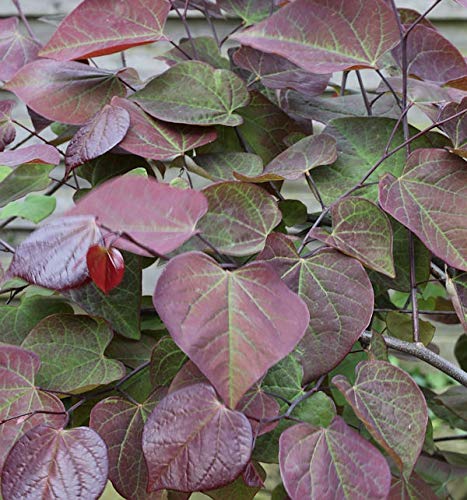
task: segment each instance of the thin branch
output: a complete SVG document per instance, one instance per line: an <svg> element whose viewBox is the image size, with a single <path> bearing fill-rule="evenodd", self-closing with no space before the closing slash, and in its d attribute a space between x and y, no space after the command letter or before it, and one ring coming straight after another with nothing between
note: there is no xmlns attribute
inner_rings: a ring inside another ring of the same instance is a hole
<svg viewBox="0 0 467 500"><path fill-rule="evenodd" d="M184 27L192 48L193 52L194 55L196 59L199 59L199 57L191 32L190 28L185 15L181 13L177 7L174 4L172 0L170 0L171 5L173 9L177 14L181 21ZM185 13L186 14L186 10Z"/></svg>
<svg viewBox="0 0 467 500"><path fill-rule="evenodd" d="M456 315L456 311L436 310L418 310L419 315L420 314L431 315ZM397 312L407 314L411 314L413 313L412 309L402 309L380 308L376 308L375 307L374 312Z"/></svg>
<svg viewBox="0 0 467 500"><path fill-rule="evenodd" d="M37 44L41 45L40 41L36 36L33 31L27 19L22 10L19 0L12 0L12 2L17 10L20 17L29 35Z"/></svg>
<svg viewBox="0 0 467 500"><path fill-rule="evenodd" d="M37 138L46 144L51 146L55 148L59 153L61 155L65 158L65 153L62 152L62 151L49 141L44 138L39 134L32 130L27 127L20 122L14 119L11 119L11 122L17 125L21 128L22 128L26 131L31 135Z"/></svg>
<svg viewBox="0 0 467 500"><path fill-rule="evenodd" d="M416 276L415 257L414 241L414 237L413 233L409 230L409 249L410 271L411 296L412 310L413 336L413 340L416 344L420 341L419 320L419 316L417 294Z"/></svg>
<svg viewBox="0 0 467 500"><path fill-rule="evenodd" d="M463 435L458 435L442 437L437 437L433 439L434 442L449 441L459 440L463 440L467 439L467 434L461 434Z"/></svg>
<svg viewBox="0 0 467 500"><path fill-rule="evenodd" d="M359 70L356 70L356 74L362 96L368 116L372 116L372 111L371 107L366 90L364 86L363 81L361 74Z"/></svg>
<svg viewBox="0 0 467 500"><path fill-rule="evenodd" d="M437 0L423 13L412 23L404 34L404 37L407 38L409 34L418 24L424 20L427 16L442 0Z"/></svg>
<svg viewBox="0 0 467 500"><path fill-rule="evenodd" d="M2 251L8 252L13 254L15 253L15 249L5 241L1 239L0 238L0 243L4 248L4 250Z"/></svg>
<svg viewBox="0 0 467 500"><path fill-rule="evenodd" d="M342 75L342 78L340 92L339 94L341 97L345 95L347 81L348 79L349 71L344 71Z"/></svg>
<svg viewBox="0 0 467 500"><path fill-rule="evenodd" d="M221 48L220 40L219 39L215 26L207 8L204 8L203 11L205 18L207 21L213 35L214 40L215 40L218 47Z"/></svg>
<svg viewBox="0 0 467 500"><path fill-rule="evenodd" d="M381 79L385 84L395 99L400 109L403 110L401 101L399 97L392 86L381 71L377 69L376 72L380 77Z"/></svg>
<svg viewBox="0 0 467 500"><path fill-rule="evenodd" d="M243 20L241 23L230 32L226 35L224 36L220 42L220 47L222 47L229 37L244 27L245 23Z"/></svg>
<svg viewBox="0 0 467 500"><path fill-rule="evenodd" d="M305 172L305 178L309 188L312 193L316 199L320 204L323 211L327 208L326 207L323 201L315 182L309 172Z"/></svg>

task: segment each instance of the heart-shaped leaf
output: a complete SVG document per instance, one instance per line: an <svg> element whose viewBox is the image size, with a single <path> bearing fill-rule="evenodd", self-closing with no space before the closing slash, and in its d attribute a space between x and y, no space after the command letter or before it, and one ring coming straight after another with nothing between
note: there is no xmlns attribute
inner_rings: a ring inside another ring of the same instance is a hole
<svg viewBox="0 0 467 500"><path fill-rule="evenodd" d="M116 106L106 105L93 117L91 121L79 129L67 146L65 162L68 172L80 165L100 156L108 151L118 144L125 136L130 125L130 115L125 109Z"/></svg>
<svg viewBox="0 0 467 500"><path fill-rule="evenodd" d="M268 19L239 34L235 34L232 38L243 44L265 52L273 53L288 59L305 70L316 73L330 73L343 70L378 67L378 59L399 42L400 36L395 16L388 4L382 0L347 0L344 4L339 0L296 0L283 8Z"/></svg>
<svg viewBox="0 0 467 500"><path fill-rule="evenodd" d="M151 380L154 386L165 386L169 385L187 360L186 355L178 347L170 336L165 336L156 344L152 352L151 357L150 372Z"/></svg>
<svg viewBox="0 0 467 500"><path fill-rule="evenodd" d="M99 289L103 291L106 295L120 284L123 278L125 270L125 263L122 255L119 250L113 247L109 248L98 245L91 246L87 252L86 259L87 265L91 279Z"/></svg>
<svg viewBox="0 0 467 500"><path fill-rule="evenodd" d="M12 142L13 142L16 136L16 131L14 126L11 120L11 113L16 103L12 100L2 100L0 103L0 151L3 151L6 146Z"/></svg>
<svg viewBox="0 0 467 500"><path fill-rule="evenodd" d="M28 64L18 71L5 88L16 94L20 99L37 113L53 121L57 121L68 124L81 125L93 117L95 113L111 100L112 96L123 96L127 93L124 86L115 73L77 62L64 62L42 59Z"/></svg>
<svg viewBox="0 0 467 500"><path fill-rule="evenodd" d="M19 149L0 152L0 165L7 166L12 166L12 167L27 163L40 164L58 165L61 159L57 149L51 145L42 144L27 146Z"/></svg>
<svg viewBox="0 0 467 500"><path fill-rule="evenodd" d="M120 397L109 397L95 405L91 412L89 425L103 438L107 446L109 454L109 478L118 492L128 500L136 500L146 497L148 474L142 448L142 439L144 423L159 399L157 394L142 404L136 405Z"/></svg>
<svg viewBox="0 0 467 500"><path fill-rule="evenodd" d="M241 256L248 255L261 251L264 246L267 236L280 221L281 217L276 201L271 195L261 188L250 184L235 182L222 182L207 187L202 191L208 200L209 210L200 222L198 226L204 237L222 253L229 255Z"/></svg>
<svg viewBox="0 0 467 500"><path fill-rule="evenodd" d="M307 305L310 315L310 321L306 334L298 346L298 350L305 372L305 381L312 380L334 368L347 354L370 322L373 310L373 292L371 284L362 265L356 260L333 250L321 250L309 258L305 259L299 257L291 240L279 233L269 235L265 250L256 258L270 263L283 279L287 285L301 297Z"/></svg>
<svg viewBox="0 0 467 500"><path fill-rule="evenodd" d="M107 448L104 442L96 432L86 427L79 427L67 430L40 425L28 431L15 445L7 457L2 476L2 494L4 498L45 498L49 497L62 498L69 498L71 492L78 498L85 498L91 500L99 498L107 482L108 468Z"/></svg>
<svg viewBox="0 0 467 500"><path fill-rule="evenodd" d="M141 257L131 254L125 254L125 268L123 278L118 287L105 294L92 282L64 292L65 296L77 304L90 315L101 317L107 321L115 332L130 339L140 339L140 316L139 312L141 300L142 282Z"/></svg>
<svg viewBox="0 0 467 500"><path fill-rule="evenodd" d="M467 157L467 112L462 115L445 123L442 128L450 138L453 144L454 148L453 152L465 158ZM444 106L440 114L439 119L444 120L462 111L467 111L467 97L464 97L460 103L452 102Z"/></svg>
<svg viewBox="0 0 467 500"><path fill-rule="evenodd" d="M3 219L11 217L18 217L23 218L37 224L52 214L56 207L56 198L50 196L30 194L22 201L16 201L10 202L0 210L0 219Z"/></svg>
<svg viewBox="0 0 467 500"><path fill-rule="evenodd" d="M310 236L324 242L328 245L337 249L350 256L358 259L365 265L390 277L395 278L395 271L392 250L393 241L391 224L384 212L373 203L363 198L351 197L346 197L338 203L333 205L331 211L333 224L332 232L317 227L310 232Z"/></svg>
<svg viewBox="0 0 467 500"><path fill-rule="evenodd" d="M65 17L47 44L40 52L40 56L61 61L94 57L121 51L136 46L153 42L161 38L163 29L170 7L169 1L165 0L128 0L116 3L112 0L84 0L72 12Z"/></svg>
<svg viewBox="0 0 467 500"><path fill-rule="evenodd" d="M242 413L230 410L220 402L213 388L207 384L196 384L170 394L159 403L146 422L143 434L143 449L149 471L149 481L148 490L152 491L167 488L189 492L220 487L233 481L242 471L250 459L252 443L252 430L247 418Z"/></svg>
<svg viewBox="0 0 467 500"><path fill-rule="evenodd" d="M20 303L15 305L0 305L0 343L20 345L29 333L37 323L46 317L53 314L63 313L73 314L73 308L61 300L56 298L34 295L29 297L27 296L22 297Z"/></svg>
<svg viewBox="0 0 467 500"><path fill-rule="evenodd" d="M245 25L256 24L272 14L277 8L279 1L277 0L257 0L253 1L249 0L217 0L216 2L222 10L223 10L228 14L242 19Z"/></svg>
<svg viewBox="0 0 467 500"><path fill-rule="evenodd" d="M308 498L328 498L353 499L357 498L386 499L390 489L391 476L389 467L385 459L377 449L348 426L341 417L336 417L329 428L320 428L304 423L293 426L282 433L280 440L280 468L285 487L292 500Z"/></svg>
<svg viewBox="0 0 467 500"><path fill-rule="evenodd" d="M149 256L168 253L174 250L196 233L196 223L206 213L208 203L204 195L192 189L178 189L150 178L135 176L123 176L104 183L80 200L75 207L67 213L71 215L91 215L97 218L100 225L113 232L122 232L131 237L133 241L121 237L116 240L112 235L113 246L142 255Z"/></svg>
<svg viewBox="0 0 467 500"><path fill-rule="evenodd" d="M217 136L214 129L209 128L170 124L153 118L146 113L136 104L126 99L116 97L112 98L112 104L126 110L130 117L130 128L120 145L122 149L141 156L157 160L168 160L209 143L215 140Z"/></svg>
<svg viewBox="0 0 467 500"><path fill-rule="evenodd" d="M85 390L117 380L125 375L125 368L120 362L104 358L104 352L113 335L103 320L95 320L88 316L81 315L55 314L44 319L32 330L22 344L24 348L36 353L40 357L42 364L37 376L37 381L40 386L48 389L68 392Z"/></svg>
<svg viewBox="0 0 467 500"><path fill-rule="evenodd" d="M263 163L260 157L254 154L241 152L228 152L224 153L218 153L197 155L194 159L185 157L187 168L191 171L208 179L215 181L227 181L236 180L235 173L250 177L255 177L261 174L263 167Z"/></svg>
<svg viewBox="0 0 467 500"><path fill-rule="evenodd" d="M303 94L311 96L316 95L321 95L325 90L331 76L330 74L315 74L303 70L298 66L286 59L275 54L270 54L256 50L250 47L242 47L233 54L233 60L238 66L251 72L254 77L266 87L274 89L293 89Z"/></svg>
<svg viewBox="0 0 467 500"><path fill-rule="evenodd" d="M262 263L252 263L233 272L224 271L214 260L204 254L195 252L178 256L169 262L159 280L154 295L154 305L176 343L196 364L214 386L229 407L234 408L245 393L267 370L290 352L302 337L309 320L306 305L286 287L269 265Z"/></svg>
<svg viewBox="0 0 467 500"><path fill-rule="evenodd" d="M135 101L147 112L151 115L162 120L174 123L182 123L196 125L216 125L235 126L240 125L243 121L241 117L234 113L236 109L247 105L249 101L249 94L243 81L231 71L222 69L215 69L204 63L197 61L185 61L174 66L160 76L155 78L148 83L145 88L132 95L131 99Z"/></svg>
<svg viewBox="0 0 467 500"><path fill-rule="evenodd" d="M17 276L33 284L57 290L64 290L79 286L89 279L86 261L86 255L89 248L101 241L102 237L94 217L81 215L61 217L39 228L29 236L17 247L10 266L7 272L10 277Z"/></svg>
<svg viewBox="0 0 467 500"><path fill-rule="evenodd" d="M209 384L208 379L204 375L192 361L188 360L181 368L176 375L170 384L168 392L169 394L176 391L189 386L201 383Z"/></svg>
<svg viewBox="0 0 467 500"><path fill-rule="evenodd" d="M356 379L353 385L342 375L335 376L332 381L344 396L354 411L374 438L388 453L396 462L399 468L408 479L411 473L423 446L428 416L427 406L422 393L412 378L404 371L384 361L365 361L358 364L356 368Z"/></svg>
<svg viewBox="0 0 467 500"><path fill-rule="evenodd" d="M0 206L3 206L24 196L32 191L37 191L45 189L51 182L49 175L54 168L52 165L30 164L23 164L11 171L11 173L0 182Z"/></svg>
<svg viewBox="0 0 467 500"><path fill-rule="evenodd" d="M20 68L37 58L40 45L29 37L24 35L19 28L19 20L16 16L10 18L0 19L0 31L1 35L0 42L0 80L9 81Z"/></svg>
<svg viewBox="0 0 467 500"><path fill-rule="evenodd" d="M255 386L245 394L238 404L236 409L244 414L249 419L254 435L259 436L269 432L277 426L278 422L265 423L260 421L275 418L279 413L280 407L274 398L268 395L258 386Z"/></svg>
<svg viewBox="0 0 467 500"><path fill-rule="evenodd" d="M331 136L326 134L310 135L302 139L297 142L284 151L271 161L264 169L261 175L253 178L235 173L235 177L251 182L262 182L278 180L295 180L300 178L310 170L321 165L328 165L333 163L337 160L336 140Z"/></svg>
<svg viewBox="0 0 467 500"><path fill-rule="evenodd" d="M380 203L383 209L415 233L432 252L451 266L467 271L467 217L467 198L465 194L467 183L467 173L464 160L441 149L418 149L411 154L402 175L398 178L388 173L380 180Z"/></svg>
<svg viewBox="0 0 467 500"><path fill-rule="evenodd" d="M386 316L386 325L390 336L409 342L413 342L414 337L413 328L413 321L411 315L406 314L395 311L393 312L389 312ZM431 322L420 320L419 318L419 340L426 346L431 342L436 330L435 326Z"/></svg>

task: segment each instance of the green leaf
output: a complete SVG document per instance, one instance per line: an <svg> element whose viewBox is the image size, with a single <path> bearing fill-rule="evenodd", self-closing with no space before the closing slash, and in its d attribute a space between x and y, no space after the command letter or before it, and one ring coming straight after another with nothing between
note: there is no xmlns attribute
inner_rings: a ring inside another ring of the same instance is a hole
<svg viewBox="0 0 467 500"><path fill-rule="evenodd" d="M290 401L294 399L299 395L303 393L302 389L303 369L301 365L294 355L291 354L272 367L268 372L262 383L261 388L266 391L276 395L276 394Z"/></svg>
<svg viewBox="0 0 467 500"><path fill-rule="evenodd" d="M392 336L407 342L413 342L413 327L412 316L408 314L396 312L389 312L386 317L386 323L389 334ZM427 321L419 320L419 329L420 341L426 346L431 342L435 333L436 329L434 325Z"/></svg>
<svg viewBox="0 0 467 500"><path fill-rule="evenodd" d="M94 319L88 316L56 314L44 319L32 330L22 344L23 347L39 355L41 362L41 367L36 378L38 385L46 389L78 392L82 392L100 385L104 385L119 379L125 375L125 368L120 362L104 358L104 351L112 338L112 334L105 322Z"/></svg>
<svg viewBox="0 0 467 500"><path fill-rule="evenodd" d="M377 331L373 330L369 348L370 359L380 360L384 361L388 361L388 351L383 335Z"/></svg>
<svg viewBox="0 0 467 500"><path fill-rule="evenodd" d="M0 165L0 182L4 180L12 171L13 170L11 167Z"/></svg>
<svg viewBox="0 0 467 500"><path fill-rule="evenodd" d="M249 94L243 81L231 71L222 69L215 70L207 64L196 61L187 61L178 64L159 76L150 81L145 88L133 94L130 98L138 103L147 113L162 120L174 123L182 123L196 125L213 125L238 126L243 122L242 118L233 112L237 109L247 105L249 101Z"/></svg>
<svg viewBox="0 0 467 500"><path fill-rule="evenodd" d="M20 345L31 331L41 320L50 315L61 313L66 314L73 314L73 308L60 299L49 297L36 296L22 297L20 304L15 306L5 305L0 306L0 342L8 344Z"/></svg>
<svg viewBox="0 0 467 500"><path fill-rule="evenodd" d="M261 486L248 486L245 482L242 474L236 480L226 486L205 492L206 495L215 500L224 500L228 499L243 500L253 500L256 494L261 490ZM263 482L266 478L266 472L260 464L255 463L254 465L250 463L247 467L254 467Z"/></svg>
<svg viewBox="0 0 467 500"><path fill-rule="evenodd" d="M236 180L234 173L239 173L246 176L255 176L260 174L263 169L263 163L260 157L254 154L238 152L227 152L225 153L219 153L198 155L194 158L186 157L186 163L189 170L201 176L214 181L223 181Z"/></svg>
<svg viewBox="0 0 467 500"><path fill-rule="evenodd" d="M120 361L131 368L136 368L145 362L150 360L152 351L160 338L147 333L142 333L140 339L136 340L115 336L110 343L105 352L106 356Z"/></svg>
<svg viewBox="0 0 467 500"><path fill-rule="evenodd" d="M292 413L292 416L302 421L318 427L327 427L333 420L336 414L336 408L332 399L323 392L316 392L298 404Z"/></svg>
<svg viewBox="0 0 467 500"><path fill-rule="evenodd" d="M170 336L165 336L156 344L152 352L151 358L150 371L151 381L154 386L168 386L172 381L183 365L188 359L184 352L179 349L177 345Z"/></svg>
<svg viewBox="0 0 467 500"><path fill-rule="evenodd" d="M437 397L437 394L426 388L422 388L423 393L431 411L439 418L447 422L450 427L460 429L467 431L467 421L465 420L455 413L454 413L450 407L445 405L444 402Z"/></svg>
<svg viewBox="0 0 467 500"><path fill-rule="evenodd" d="M115 332L130 339L140 339L140 316L139 312L141 300L142 278L141 257L124 252L125 268L123 279L119 286L105 294L93 282L62 293L77 304L90 315L101 317L107 321Z"/></svg>
<svg viewBox="0 0 467 500"><path fill-rule="evenodd" d="M46 188L51 182L49 175L51 171L55 168L53 165L37 164L32 164L28 163L19 166L12 171L0 184L0 206L3 206L26 195L33 191L39 191Z"/></svg>
<svg viewBox="0 0 467 500"><path fill-rule="evenodd" d="M307 219L307 208L305 204L298 200L282 200L277 203L282 214L282 219L285 225L289 227L306 223Z"/></svg>
<svg viewBox="0 0 467 500"><path fill-rule="evenodd" d="M454 353L459 364L461 368L465 371L467 370L467 334L463 334L459 336L455 345Z"/></svg>
<svg viewBox="0 0 467 500"><path fill-rule="evenodd" d="M56 205L56 199L51 196L30 194L26 197L24 201L20 202L16 201L11 202L0 211L0 219L12 217L20 217L31 221L35 223L39 223L54 212Z"/></svg>
<svg viewBox="0 0 467 500"><path fill-rule="evenodd" d="M467 388L459 385L451 387L443 393L438 395L434 398L435 402L441 404L463 421L467 423Z"/></svg>

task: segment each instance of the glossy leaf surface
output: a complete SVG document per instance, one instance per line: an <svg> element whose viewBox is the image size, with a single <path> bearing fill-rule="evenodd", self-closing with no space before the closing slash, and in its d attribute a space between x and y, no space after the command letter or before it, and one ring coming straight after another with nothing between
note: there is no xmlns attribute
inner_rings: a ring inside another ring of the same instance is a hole
<svg viewBox="0 0 467 500"><path fill-rule="evenodd" d="M298 352L305 370L305 380L312 380L334 368L347 354L370 322L373 309L373 291L365 271L359 262L333 250L321 250L308 259L300 259L290 239L278 233L269 236L265 249L256 259L270 263L287 285L303 299L310 313L310 321L306 333L298 347Z"/></svg>
<svg viewBox="0 0 467 500"><path fill-rule="evenodd" d="M378 59L399 41L399 33L395 17L389 6L383 0L348 0L344 3L339 0L296 0L259 24L239 34L233 35L233 39L259 50L276 54L286 58L306 70L317 73L326 73L357 68L376 67Z"/></svg>
<svg viewBox="0 0 467 500"><path fill-rule="evenodd" d="M249 255L262 250L268 235L280 221L281 217L276 201L271 195L261 188L250 184L235 182L224 182L211 185L203 190L209 205L208 211L198 225L202 235L222 253L236 256Z"/></svg>
<svg viewBox="0 0 467 500"><path fill-rule="evenodd" d="M8 271L9 276L17 276L33 284L57 290L64 290L82 285L89 278L86 262L86 255L89 247L99 243L101 239L101 235L94 218L89 216L65 216L57 219L37 229L18 246Z"/></svg>
<svg viewBox="0 0 467 500"><path fill-rule="evenodd" d="M109 102L113 95L124 96L126 92L125 87L114 73L78 62L64 62L42 59L33 62L23 67L8 84L6 88L12 92L37 113L53 121L57 121L69 124L79 125L83 124L94 116L96 112Z"/></svg>
<svg viewBox="0 0 467 500"><path fill-rule="evenodd" d="M130 128L120 145L122 149L141 156L157 160L168 160L216 140L216 132L212 129L182 125L174 125L152 118L133 102L115 96L112 100L112 104L126 110L130 117Z"/></svg>
<svg viewBox="0 0 467 500"><path fill-rule="evenodd" d="M352 257L356 258L368 267L391 277L395 278L395 271L392 253L392 230L390 222L384 212L373 203L362 198L352 197L347 197L338 203L333 205L331 210L333 225L331 233L321 228L316 228L311 231L310 236L324 242L329 246L333 247Z"/></svg>
<svg viewBox="0 0 467 500"><path fill-rule="evenodd" d="M65 162L68 172L80 165L100 156L108 151L118 144L125 136L130 125L130 117L128 112L124 109L120 107L105 105L90 121L78 130L67 146Z"/></svg>
<svg viewBox="0 0 467 500"><path fill-rule="evenodd" d="M186 61L176 65L160 76L150 81L143 90L139 91L132 95L131 99L135 101L149 114L164 121L197 125L217 125L236 126L242 124L242 118L233 112L237 109L247 105L249 101L249 94L242 80L231 71L221 69L215 70L208 65L197 61Z"/></svg>
<svg viewBox="0 0 467 500"><path fill-rule="evenodd" d="M467 212L467 173L464 160L445 151L436 149L419 149L412 153L401 176L397 179L389 173L380 180L380 203L383 209L416 234L434 254L446 261L449 265L467 271L467 220L465 216Z"/></svg>
<svg viewBox="0 0 467 500"><path fill-rule="evenodd" d="M265 263L252 263L233 272L224 271L212 259L201 253L190 253L176 257L170 261L158 282L154 296L154 305L176 343L196 364L214 386L229 407L234 408L244 394L267 370L290 352L302 337L308 322L308 313L304 303L280 281L279 276Z"/></svg>
<svg viewBox="0 0 467 500"><path fill-rule="evenodd" d="M107 480L108 467L107 450L105 444L96 432L86 427L79 427L67 430L51 428L43 424L28 431L16 444L8 456L4 468L2 476L2 493L5 498L44 498L52 495L57 498L68 498L71 492L79 498L98 499L104 488Z"/></svg>
<svg viewBox="0 0 467 500"><path fill-rule="evenodd" d="M342 375L335 376L332 381L338 388L374 438L396 462L400 470L409 477L422 448L425 437L428 414L426 403L422 393L411 377L402 370L384 361L370 361L360 363L356 369L356 379L353 385Z"/></svg>
<svg viewBox="0 0 467 500"><path fill-rule="evenodd" d="M166 488L189 492L220 487L233 481L242 471L250 459L252 440L252 431L248 420L242 413L230 410L219 401L213 388L206 384L197 384L172 393L162 400L148 418L143 433L143 449L149 471L149 491ZM172 442L167 440L168 435L172 438Z"/></svg>
<svg viewBox="0 0 467 500"><path fill-rule="evenodd" d="M285 487L292 500L298 500L304 498L326 498L330 495L334 498L349 499L360 498L385 499L389 493L391 476L387 462L377 449L348 426L341 417L336 417L331 425L324 429L303 423L293 426L282 433L280 440L280 468Z"/></svg>
<svg viewBox="0 0 467 500"><path fill-rule="evenodd" d="M42 387L53 390L77 391L108 383L123 377L126 373L123 365L117 361L105 358L103 354L113 335L105 323L83 315L59 315L50 316L41 321L29 334L23 343L23 347L36 353L41 359L42 364L37 376L37 381Z"/></svg>
<svg viewBox="0 0 467 500"><path fill-rule="evenodd" d="M174 188L154 180L136 176L125 176L109 181L95 189L88 195L79 201L75 208L70 211L69 215L91 215L98 218L99 223L112 231L120 231L126 233L137 242L157 254L165 254L175 249L196 233L196 223L205 213L207 209L207 202L204 196L200 193L190 189L185 190ZM122 237L112 243L115 247L145 256L151 255L148 251Z"/></svg>
<svg viewBox="0 0 467 500"><path fill-rule="evenodd" d="M87 251L86 260L89 273L92 280L100 290L107 294L113 289L117 287L122 281L125 269L125 265L123 257L119 250L115 248L108 248L98 245L94 245Z"/></svg>
<svg viewBox="0 0 467 500"><path fill-rule="evenodd" d="M45 47L41 50L40 55L44 57L64 61L94 57L121 51L136 46L153 42L161 38L163 29L171 4L166 0L86 0L81 3L69 14L63 20Z"/></svg>

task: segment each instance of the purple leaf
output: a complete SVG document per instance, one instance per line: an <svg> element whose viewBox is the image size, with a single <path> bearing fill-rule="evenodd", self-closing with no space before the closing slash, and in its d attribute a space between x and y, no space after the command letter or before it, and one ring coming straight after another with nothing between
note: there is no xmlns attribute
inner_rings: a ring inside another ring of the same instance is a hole
<svg viewBox="0 0 467 500"><path fill-rule="evenodd" d="M123 232L156 254L164 254L173 251L196 233L196 225L198 221L207 211L207 200L201 193L191 189L181 190L159 182L153 179L134 176L124 176L109 181L96 188L77 203L76 207L69 211L68 215L91 215L98 219L98 223L113 232ZM149 257L151 253L122 237L113 242L113 246Z"/></svg>
<svg viewBox="0 0 467 500"><path fill-rule="evenodd" d="M124 108L109 105L105 105L90 121L78 130L69 143L66 150L66 154L65 163L68 173L73 169L84 163L100 156L107 152L119 143L125 136L130 125L130 115Z"/></svg>
<svg viewBox="0 0 467 500"><path fill-rule="evenodd" d="M11 113L16 103L15 101L11 100L2 100L0 103L0 151L3 151L7 145L14 141L16 135L16 131L14 126L11 120Z"/></svg>
<svg viewBox="0 0 467 500"><path fill-rule="evenodd" d="M169 394L183 388L200 383L209 383L208 379L206 378L198 368L192 361L188 360L182 367L178 372L172 381L169 388L168 392Z"/></svg>
<svg viewBox="0 0 467 500"><path fill-rule="evenodd" d="M328 428L314 427L305 423L296 425L284 431L280 438L280 451L279 456L281 475L286 489L292 500L329 498L344 499L370 498L374 500L385 500L389 492L391 476L389 467L385 459L377 449L348 426L341 417L336 417Z"/></svg>
<svg viewBox="0 0 467 500"><path fill-rule="evenodd" d="M335 376L332 381L342 394L373 437L387 452L394 460L405 477L409 477L417 460L423 446L428 418L428 411L424 396L412 378L404 371L385 361L365 361L358 364L356 368L356 380L352 386L343 374Z"/></svg>
<svg viewBox="0 0 467 500"><path fill-rule="evenodd" d="M2 476L2 495L6 498L69 498L70 496L92 500L99 498L107 482L108 467L107 450L105 444L96 432L86 427L79 427L68 430L52 428L44 425L39 425L29 431L18 441L10 452L6 460Z"/></svg>
<svg viewBox="0 0 467 500"><path fill-rule="evenodd" d="M237 411L241 411L249 420L254 434L258 436L269 432L277 426L278 421L267 424L263 424L259 428L259 422L264 419L264 420L276 417L279 413L280 408L278 403L273 397L269 396L257 385L256 385L245 394L239 402L236 408Z"/></svg>
<svg viewBox="0 0 467 500"><path fill-rule="evenodd" d="M27 163L58 165L61 159L57 149L53 146L45 144L38 144L36 145L27 146L14 150L4 151L0 153L0 164L6 166L12 166L12 167Z"/></svg>
<svg viewBox="0 0 467 500"><path fill-rule="evenodd" d="M467 159L467 112L462 115L445 123L442 127L453 143L454 148L452 152ZM452 102L445 105L440 113L439 120L444 120L462 111L467 111L467 97L464 97L460 103Z"/></svg>
<svg viewBox="0 0 467 500"><path fill-rule="evenodd" d="M174 125L152 118L141 109L136 103L115 96L112 100L112 104L126 110L130 117L130 126L128 132L120 145L122 149L146 158L157 160L168 160L185 153L190 150L197 148L214 141L217 136L215 130L211 128L182 125Z"/></svg>
<svg viewBox="0 0 467 500"><path fill-rule="evenodd" d="M81 125L93 117L114 95L125 96L126 92L125 88L114 72L108 71L77 62L61 62L50 60L38 60L23 67L4 88L12 92L37 113L51 120L68 124Z"/></svg>
<svg viewBox="0 0 467 500"><path fill-rule="evenodd" d="M433 253L450 265L459 269L467 270L467 206L467 173L464 160L443 150L437 149L418 149L411 154L401 177L396 178L391 174L386 174L381 180L379 186L379 200L383 209L416 234Z"/></svg>
<svg viewBox="0 0 467 500"><path fill-rule="evenodd" d="M395 275L394 261L392 253L393 241L392 229L389 219L377 205L363 198L351 197L346 197L338 203L334 204L331 211L333 224L332 233L318 227L310 231L310 236L324 242L329 246L337 249L346 254L359 260L365 265L394 279Z"/></svg>
<svg viewBox="0 0 467 500"><path fill-rule="evenodd" d="M393 482L389 493L388 500L404 500L408 499L413 500L436 500L439 498L423 479L414 472L408 481L401 477Z"/></svg>
<svg viewBox="0 0 467 500"><path fill-rule="evenodd" d="M318 166L332 164L337 158L336 139L330 135L324 134L319 134L306 137L300 140L281 153L268 164L264 169L262 174L253 178L236 173L233 174L241 180L252 182L264 182L276 180L295 180L300 178L310 170Z"/></svg>
<svg viewBox="0 0 467 500"><path fill-rule="evenodd" d="M39 228L24 240L17 248L8 272L9 277L17 276L33 284L56 290L64 290L81 285L89 279L86 261L86 255L89 247L99 243L102 237L94 217L86 216L68 216L59 218Z"/></svg>
<svg viewBox="0 0 467 500"><path fill-rule="evenodd" d="M422 25L417 25L410 33L407 38L408 73L421 79L444 84L449 81L464 77L467 73L467 64L458 49L453 45L437 31ZM399 45L392 51L395 58L401 65L401 49Z"/></svg>
<svg viewBox="0 0 467 500"><path fill-rule="evenodd" d="M147 466L144 459L142 447L142 439L144 423L158 401L157 394L142 404L136 405L120 397L110 397L101 401L92 408L89 426L96 431L103 439L108 447L109 457L109 478L118 492L128 500L138 500L146 497L146 490L148 478Z"/></svg>
<svg viewBox="0 0 467 500"><path fill-rule="evenodd" d="M336 367L350 350L370 322L373 310L373 290L365 270L358 261L333 250L321 250L308 259L303 259L299 257L291 240L279 233L273 233L268 238L265 250L256 258L270 263L290 288L299 294L306 304L310 314L308 329L298 347L298 351L305 371L304 382L312 380Z"/></svg>
<svg viewBox="0 0 467 500"><path fill-rule="evenodd" d="M301 93L310 96L321 95L325 90L332 74L315 74L303 70L298 66L284 58L274 54L270 54L253 49L249 47L242 47L233 54L233 60L238 66L251 72L264 86L274 89L293 89Z"/></svg>
<svg viewBox="0 0 467 500"><path fill-rule="evenodd" d="M203 193L208 200L209 208L207 213L198 226L204 237L222 253L228 255L242 256L252 254L261 251L268 235L281 220L281 215L274 197L260 187L250 184L232 181L213 184L204 189Z"/></svg>
<svg viewBox="0 0 467 500"><path fill-rule="evenodd" d="M8 81L13 77L18 70L28 63L36 59L40 46L39 44L21 33L19 29L19 20L15 17L0 19L0 80Z"/></svg>
<svg viewBox="0 0 467 500"><path fill-rule="evenodd" d="M282 56L304 69L311 72L325 74L343 70L378 67L377 63L379 58L399 41L400 37L395 17L389 5L382 0L317 0L296 0L283 8L263 22L231 37L241 43L262 51Z"/></svg>
<svg viewBox="0 0 467 500"><path fill-rule="evenodd" d="M143 433L143 449L149 471L149 492L165 488L188 492L217 488L230 483L240 475L250 458L253 437L251 427L247 419L242 413L230 410L220 402L213 388L206 384L197 384L174 392L162 400L148 418Z"/></svg>
<svg viewBox="0 0 467 500"><path fill-rule="evenodd" d="M107 0L84 0L69 14L63 20L47 44L40 52L41 56L62 61L100 56L122 51L132 47L157 41L162 37L162 32L170 7L169 0L127 0L123 1Z"/></svg>
<svg viewBox="0 0 467 500"><path fill-rule="evenodd" d="M232 272L225 271L212 259L204 254L195 252L183 254L171 260L160 277L154 295L154 306L175 341L206 376L230 408L234 408L249 388L263 376L268 369L292 351L303 335L309 320L307 308L297 295L288 289L269 265L264 263L252 263Z"/></svg>

